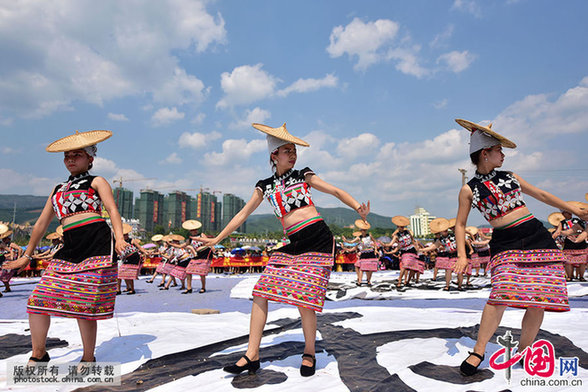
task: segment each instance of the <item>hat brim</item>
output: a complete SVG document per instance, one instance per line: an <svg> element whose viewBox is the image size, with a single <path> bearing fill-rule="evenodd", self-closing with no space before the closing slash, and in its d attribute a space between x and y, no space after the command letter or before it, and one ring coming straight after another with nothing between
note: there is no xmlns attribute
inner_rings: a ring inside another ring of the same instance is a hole
<svg viewBox="0 0 588 392"><path fill-rule="evenodd" d="M277 128L273 128L269 126L262 124L256 123L252 123L253 127L258 130L269 135L288 142L305 147L309 147L310 145L309 143L299 138L292 135L287 131L285 122L281 127Z"/></svg>
<svg viewBox="0 0 588 392"><path fill-rule="evenodd" d="M1 235L7 232L8 230L9 232L9 228L8 226L4 224L0 224L0 235Z"/></svg>
<svg viewBox="0 0 588 392"><path fill-rule="evenodd" d="M444 231L448 229L449 227L449 222L447 219L443 218L436 218L429 223L430 230L434 233L439 233Z"/></svg>
<svg viewBox="0 0 588 392"><path fill-rule="evenodd" d="M76 133L62 138L50 144L46 147L46 152L63 152L81 149L96 144L105 140L112 136L112 132L107 130L91 130L93 131L81 132L76 131Z"/></svg>
<svg viewBox="0 0 588 392"><path fill-rule="evenodd" d="M369 224L369 222L364 221L360 219L357 219L354 223L356 227L360 229L361 230L367 230L371 228L371 224Z"/></svg>
<svg viewBox="0 0 588 392"><path fill-rule="evenodd" d="M196 220L188 220L182 223L182 227L187 230L196 230L201 228L202 227L202 223Z"/></svg>
<svg viewBox="0 0 588 392"><path fill-rule="evenodd" d="M59 233L54 232L49 234L46 237L46 239L51 240L58 239L62 237L58 234Z"/></svg>
<svg viewBox="0 0 588 392"><path fill-rule="evenodd" d="M480 125L467 120L461 119L455 119L456 122L463 127L471 132L477 130L481 131L498 140L503 147L510 148L515 148L518 146L514 142L501 135L489 128L485 126Z"/></svg>
<svg viewBox="0 0 588 392"><path fill-rule="evenodd" d="M0 235L0 239L3 239L8 237L12 235L13 231L11 230L9 230L5 232Z"/></svg>
<svg viewBox="0 0 588 392"><path fill-rule="evenodd" d="M132 232L132 226L126 223L123 223L123 235L126 234L128 234Z"/></svg>
<svg viewBox="0 0 588 392"><path fill-rule="evenodd" d="M157 234L151 237L152 242L153 241L156 242L162 241L164 237L162 234Z"/></svg>
<svg viewBox="0 0 588 392"><path fill-rule="evenodd" d="M474 226L467 226L464 230L472 236L473 236L477 235L478 231L478 228Z"/></svg>
<svg viewBox="0 0 588 392"><path fill-rule="evenodd" d="M565 219L562 213L560 212L552 212L548 217L548 221L551 225L556 226L558 226L560 222L564 220Z"/></svg>
<svg viewBox="0 0 588 392"><path fill-rule="evenodd" d="M394 224L397 226L405 227L409 225L410 223L409 219L403 216L394 216L391 220L393 224Z"/></svg>

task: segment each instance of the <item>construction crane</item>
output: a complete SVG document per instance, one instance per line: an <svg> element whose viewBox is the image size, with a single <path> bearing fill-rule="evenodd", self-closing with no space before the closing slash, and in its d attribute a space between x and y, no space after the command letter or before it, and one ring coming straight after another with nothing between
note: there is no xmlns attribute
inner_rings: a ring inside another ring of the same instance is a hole
<svg viewBox="0 0 588 392"><path fill-rule="evenodd" d="M124 181L127 182L143 181L152 180L156 180L156 178L133 178L129 179L125 178ZM123 186L123 178L122 176L118 178L120 179L115 179L114 178L113 183L117 183L120 185L118 185L121 189Z"/></svg>

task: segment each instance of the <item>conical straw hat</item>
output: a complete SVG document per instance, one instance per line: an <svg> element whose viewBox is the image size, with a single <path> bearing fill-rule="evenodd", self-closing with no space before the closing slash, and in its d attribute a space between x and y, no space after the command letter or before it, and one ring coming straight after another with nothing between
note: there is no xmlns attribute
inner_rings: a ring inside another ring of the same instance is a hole
<svg viewBox="0 0 588 392"><path fill-rule="evenodd" d="M467 120L461 119L454 120L460 125L466 129L473 133L477 130L481 131L498 140L502 146L509 148L517 148L516 144L505 137L499 134L491 129L492 125L490 123L487 127L472 122Z"/></svg>
<svg viewBox="0 0 588 392"><path fill-rule="evenodd" d="M456 223L456 218L452 218L448 220L449 224L449 228L455 227Z"/></svg>
<svg viewBox="0 0 588 392"><path fill-rule="evenodd" d="M1 235L9 231L9 227L5 224L0 224L0 235Z"/></svg>
<svg viewBox="0 0 588 392"><path fill-rule="evenodd" d="M76 129L75 134L64 137L50 144L46 148L46 152L61 152L81 149L101 142L112 136L112 132L107 130L94 130L79 133Z"/></svg>
<svg viewBox="0 0 588 392"><path fill-rule="evenodd" d="M196 230L202 227L202 223L196 220L188 220L182 223L182 227L187 230Z"/></svg>
<svg viewBox="0 0 588 392"><path fill-rule="evenodd" d="M391 220L394 225L399 226L405 227L409 225L410 224L410 220L404 216L394 216Z"/></svg>
<svg viewBox="0 0 588 392"><path fill-rule="evenodd" d="M552 212L548 217L548 222L554 226L558 226L560 222L564 220L565 219L562 213L560 212Z"/></svg>
<svg viewBox="0 0 588 392"><path fill-rule="evenodd" d="M49 234L46 237L46 239L51 240L58 239L62 237L58 234L59 233L54 232Z"/></svg>
<svg viewBox="0 0 588 392"><path fill-rule="evenodd" d="M476 236L478 232L478 228L474 226L467 226L465 229L466 233L470 234L472 237Z"/></svg>
<svg viewBox="0 0 588 392"><path fill-rule="evenodd" d="M369 230L371 227L371 226L368 222L361 219L357 219L354 223L357 228L365 230Z"/></svg>
<svg viewBox="0 0 588 392"><path fill-rule="evenodd" d="M63 227L64 226L60 225L56 228L56 233L60 235L61 236L63 236L64 230L63 232Z"/></svg>
<svg viewBox="0 0 588 392"><path fill-rule="evenodd" d="M158 242L163 240L164 236L161 234L157 234L151 237L151 241Z"/></svg>
<svg viewBox="0 0 588 392"><path fill-rule="evenodd" d="M252 126L257 129L269 135L277 138L283 140L287 141L291 143L306 147L311 146L307 142L299 138L292 135L287 131L285 122L281 127L275 128L265 125L257 123L253 123Z"/></svg>
<svg viewBox="0 0 588 392"><path fill-rule="evenodd" d="M430 228L433 233L439 233L444 231L448 229L449 227L449 222L447 219L443 218L436 218L429 223Z"/></svg>
<svg viewBox="0 0 588 392"><path fill-rule="evenodd" d="M178 241L180 242L185 240L185 239L182 235L176 234L170 234L169 236L172 241Z"/></svg>
<svg viewBox="0 0 588 392"><path fill-rule="evenodd" d="M355 237L358 237L362 235L361 231L355 231L351 234Z"/></svg>
<svg viewBox="0 0 588 392"><path fill-rule="evenodd" d="M123 229L123 234L128 234L132 232L132 226L126 223L123 223L122 227Z"/></svg>

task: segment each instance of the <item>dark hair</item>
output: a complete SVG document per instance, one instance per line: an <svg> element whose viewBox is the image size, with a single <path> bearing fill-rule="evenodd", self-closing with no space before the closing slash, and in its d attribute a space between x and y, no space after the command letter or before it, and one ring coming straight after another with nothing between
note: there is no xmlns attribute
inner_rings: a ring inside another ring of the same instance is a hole
<svg viewBox="0 0 588 392"><path fill-rule="evenodd" d="M472 163L477 166L479 164L481 156L483 149L482 149L470 154L470 158Z"/></svg>

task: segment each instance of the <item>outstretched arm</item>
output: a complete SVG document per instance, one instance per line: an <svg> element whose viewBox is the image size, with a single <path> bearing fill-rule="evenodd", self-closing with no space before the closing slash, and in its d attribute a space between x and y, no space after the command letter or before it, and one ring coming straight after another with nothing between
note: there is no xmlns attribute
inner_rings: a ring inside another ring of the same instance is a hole
<svg viewBox="0 0 588 392"><path fill-rule="evenodd" d="M27 248L23 255L17 259L12 261L6 262L2 265L3 269L19 269L19 271L25 268L31 261L34 251L42 237L43 237L50 223L54 216L54 213L52 205L51 197L50 195L38 219L33 228Z"/></svg>
<svg viewBox="0 0 588 392"><path fill-rule="evenodd" d="M466 248L465 229L469 212L471 208L473 197L471 189L468 185L464 185L460 191L458 199L458 211L456 219L455 233L458 256L458 260L455 266L454 272L459 273L463 272L466 268L468 263L467 258Z"/></svg>
<svg viewBox="0 0 588 392"><path fill-rule="evenodd" d="M306 176L306 182L316 189L320 191L325 193L330 194L336 197L344 203L356 211L364 221L369 213L370 211L370 203L368 200L367 204L357 202L349 193L330 184L320 178L315 174Z"/></svg>
<svg viewBox="0 0 588 392"><path fill-rule="evenodd" d="M522 192L529 195L542 202L549 205L562 210L566 210L571 212L575 215L579 217L584 220L588 220L588 210L584 210L577 207L561 199L550 193L532 185L527 182L517 175L513 173L514 177L520 182Z"/></svg>
<svg viewBox="0 0 588 392"><path fill-rule="evenodd" d="M250 214L254 212L263 200L262 192L256 187L250 199L246 204L233 218L217 236L213 238L211 238L204 236L198 237L198 240L207 246L213 246L219 243L236 229L243 224Z"/></svg>

